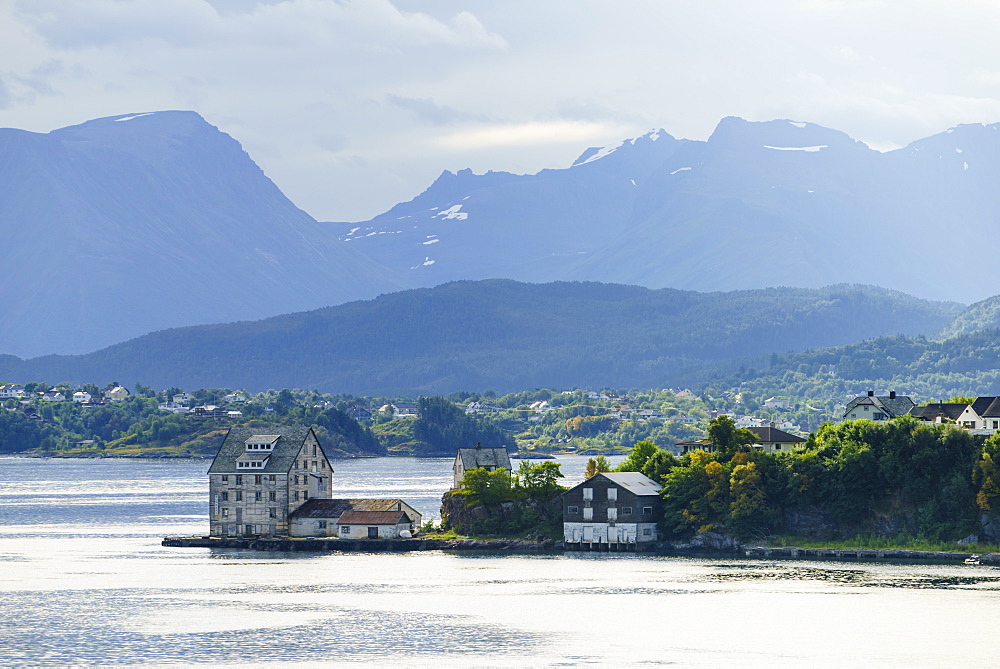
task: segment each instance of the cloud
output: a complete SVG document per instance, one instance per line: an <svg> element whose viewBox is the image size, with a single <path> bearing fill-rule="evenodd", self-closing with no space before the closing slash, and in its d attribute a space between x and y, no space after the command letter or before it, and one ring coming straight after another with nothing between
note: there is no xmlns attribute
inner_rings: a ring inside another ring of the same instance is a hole
<svg viewBox="0 0 1000 669"><path fill-rule="evenodd" d="M568 165L588 146L613 144L657 126L678 137L705 139L722 116L736 115L755 120L795 118L835 127L874 146L900 145L959 123L998 121L1000 6L985 0L911 1L904 10L884 0L761 0L752 3L676 0L644 3L585 0L256 0L0 0L0 82L0 124L40 131L136 110L193 109L236 138L294 202L317 218L361 221L419 193L445 168L529 172Z"/></svg>
<svg viewBox="0 0 1000 669"><path fill-rule="evenodd" d="M441 146L454 150L471 151L486 148L548 145L555 144L582 144L605 136L615 131L603 124L579 121L552 121L548 122L532 122L519 124L499 125L461 130L438 137L435 142Z"/></svg>

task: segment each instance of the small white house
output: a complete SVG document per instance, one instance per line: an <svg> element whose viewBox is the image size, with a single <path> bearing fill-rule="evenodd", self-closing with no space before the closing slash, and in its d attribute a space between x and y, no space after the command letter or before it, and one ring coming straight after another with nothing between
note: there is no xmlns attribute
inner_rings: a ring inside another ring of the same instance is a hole
<svg viewBox="0 0 1000 669"><path fill-rule="evenodd" d="M418 528L407 514L400 510L395 511L348 511L343 513L337 521L338 534L339 538L364 539L391 539L400 538L402 533L407 532L411 537Z"/></svg>
<svg viewBox="0 0 1000 669"><path fill-rule="evenodd" d="M73 393L73 401L79 403L83 403L90 402L92 398L91 394L87 392L83 391L77 391Z"/></svg>

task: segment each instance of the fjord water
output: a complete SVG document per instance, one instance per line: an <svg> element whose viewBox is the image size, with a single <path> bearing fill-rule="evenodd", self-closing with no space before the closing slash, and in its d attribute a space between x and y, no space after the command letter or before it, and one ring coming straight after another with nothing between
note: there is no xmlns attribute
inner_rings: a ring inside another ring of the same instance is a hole
<svg viewBox="0 0 1000 669"><path fill-rule="evenodd" d="M700 559L568 554L537 556L465 555L437 552L402 554L283 554L161 547L163 535L202 534L207 530L206 461L0 459L0 665L375 663L379 664L524 666L529 665L671 663L686 665L787 666L994 666L1000 654L994 619L1000 609L1000 570L985 566ZM450 460L384 459L334 461L336 496L401 496L428 516L437 516L438 499L449 483ZM585 458L562 459L570 481L579 480Z"/></svg>

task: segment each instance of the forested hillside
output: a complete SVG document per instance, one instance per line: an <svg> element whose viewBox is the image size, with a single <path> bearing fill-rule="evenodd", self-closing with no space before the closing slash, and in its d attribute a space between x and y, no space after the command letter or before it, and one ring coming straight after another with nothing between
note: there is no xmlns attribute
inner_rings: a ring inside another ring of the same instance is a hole
<svg viewBox="0 0 1000 669"><path fill-rule="evenodd" d="M841 285L817 289L778 288L710 293L595 283L526 284L507 280L460 281L432 288L388 294L375 299L258 321L164 330L83 356L48 356L25 361L11 356L0 356L0 378L16 381L39 379L76 384L95 379L116 378L140 381L158 387L241 387L252 391L291 387L360 394L431 394L461 390L511 391L534 387L655 387L694 386L719 373L730 373L750 358L764 360L772 353L846 344L870 337L900 333L915 335L939 331L962 309L959 304L928 301L871 286Z"/></svg>
<svg viewBox="0 0 1000 669"><path fill-rule="evenodd" d="M849 345L774 356L766 370L745 369L742 373L713 380L706 389L707 393L720 395L735 389L761 397L776 394L818 404L835 401L849 393L861 393L868 389L893 389L903 394L911 394L921 399L1000 394L1000 329L987 329L938 341L923 337L891 336L872 339Z"/></svg>

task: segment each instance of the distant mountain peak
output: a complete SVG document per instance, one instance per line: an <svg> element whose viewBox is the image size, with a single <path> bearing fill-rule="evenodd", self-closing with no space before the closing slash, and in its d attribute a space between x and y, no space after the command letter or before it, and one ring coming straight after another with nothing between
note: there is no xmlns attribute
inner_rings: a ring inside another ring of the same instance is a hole
<svg viewBox="0 0 1000 669"><path fill-rule="evenodd" d="M659 129L653 129L646 133L637 137L626 139L614 145L609 145L602 147L589 147L570 165L574 167L596 161L606 157L625 147L640 145L645 142L655 142L663 138L674 139L671 135L661 128Z"/></svg>

